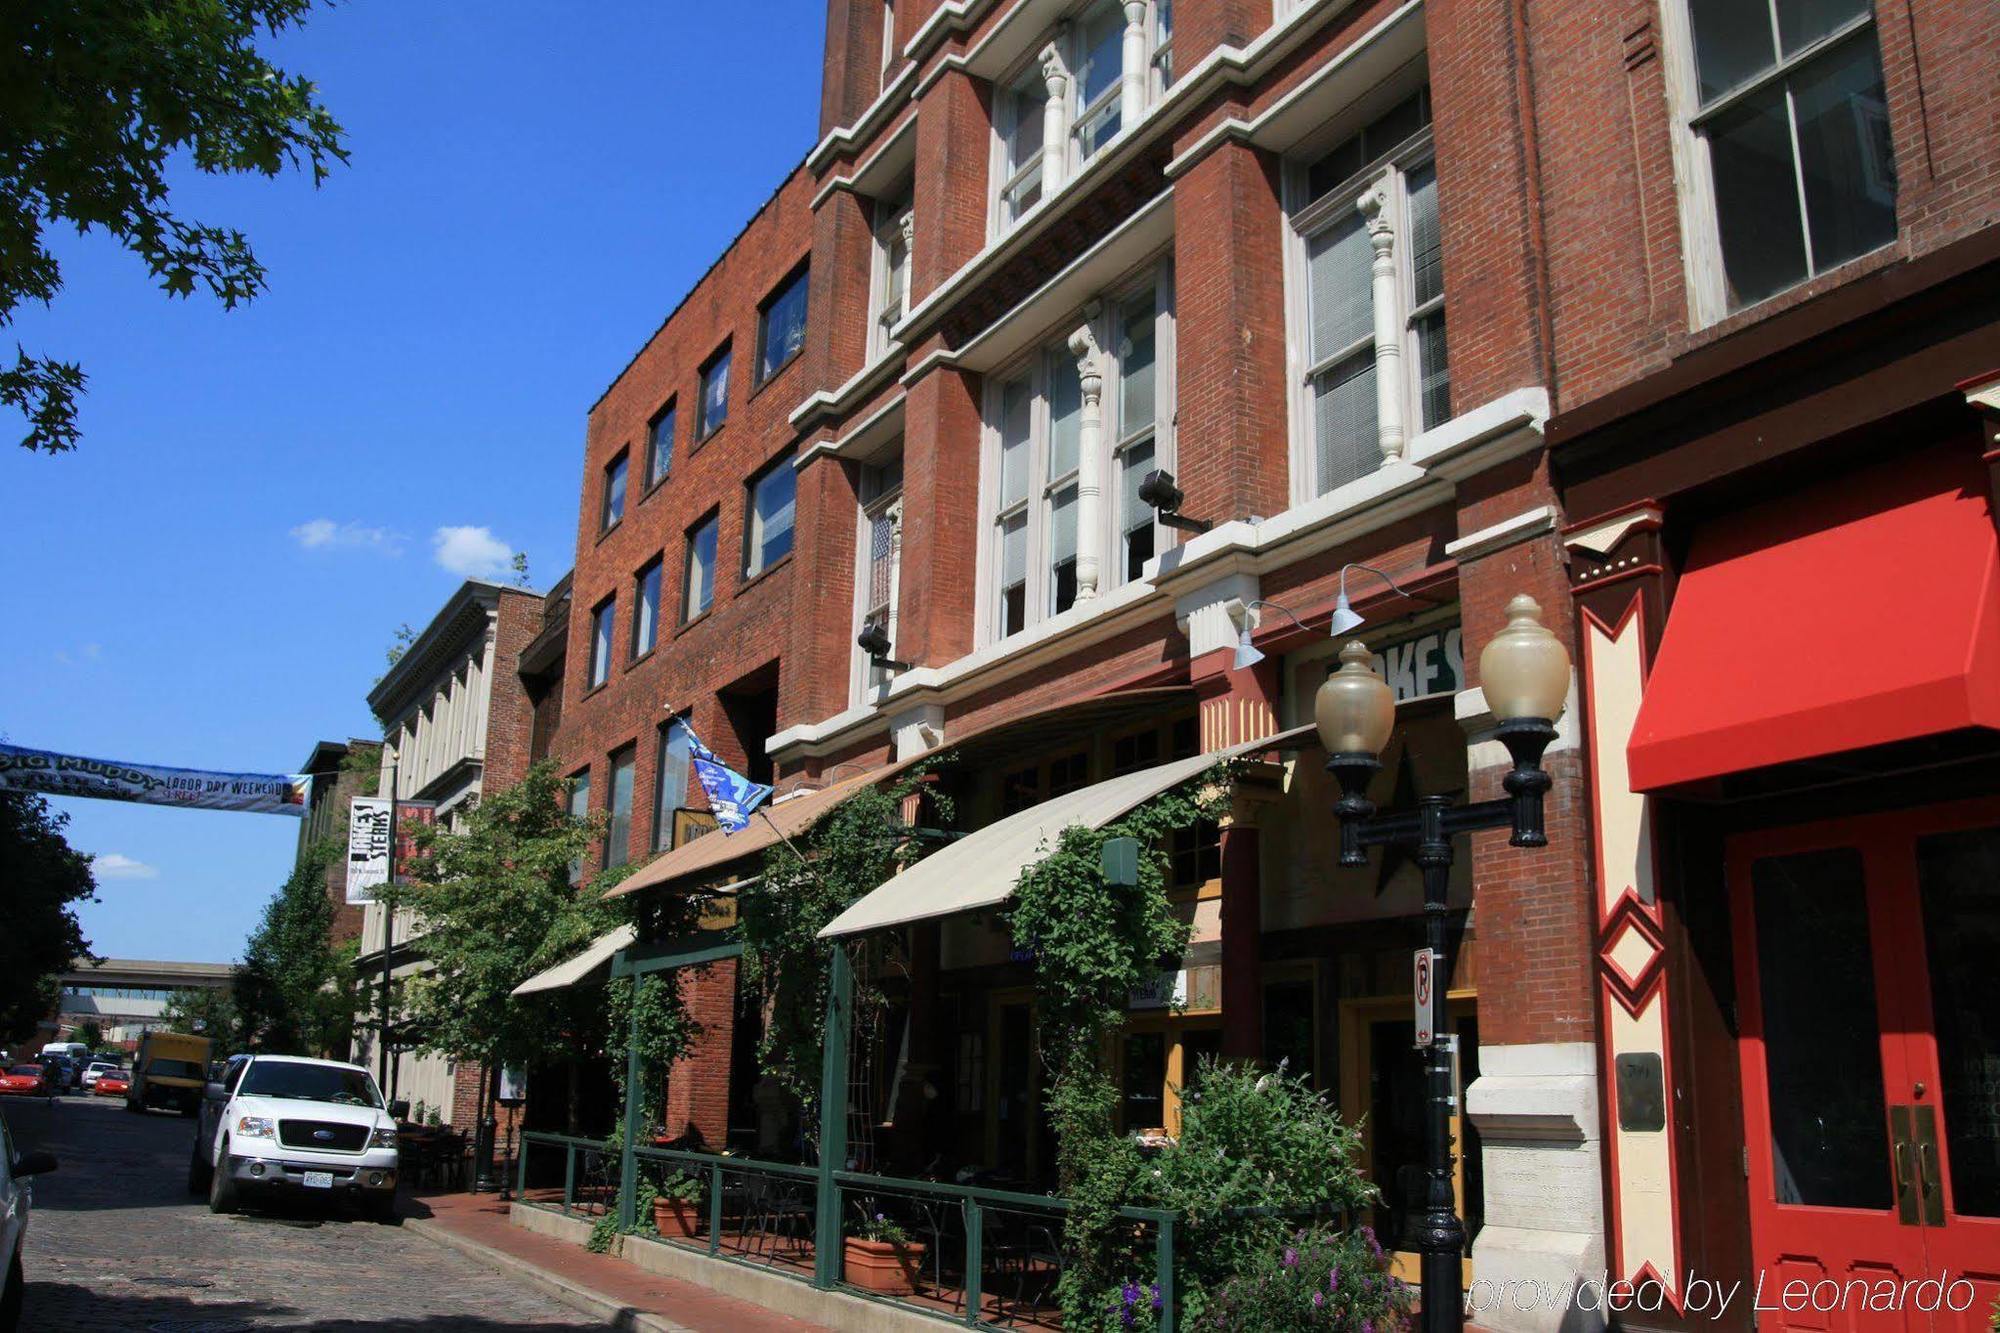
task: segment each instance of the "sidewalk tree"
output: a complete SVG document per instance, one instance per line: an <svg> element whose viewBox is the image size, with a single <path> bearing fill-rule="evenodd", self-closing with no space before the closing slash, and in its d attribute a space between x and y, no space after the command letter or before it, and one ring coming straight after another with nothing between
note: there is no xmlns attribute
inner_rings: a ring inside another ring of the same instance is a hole
<svg viewBox="0 0 2000 1333"><path fill-rule="evenodd" d="M418 1034L423 1049L496 1067L522 1067L606 1044L605 996L595 988L567 988L519 998L511 992L535 973L573 956L629 916L624 900L606 903L600 893L612 881L602 876L585 887L571 882L570 867L592 855L603 821L578 819L567 812L566 781L544 760L512 788L484 795L452 828L421 824L412 830L416 851L393 892L395 901L415 915L429 969L407 986L403 1022Z"/></svg>
<svg viewBox="0 0 2000 1333"><path fill-rule="evenodd" d="M167 294L186 298L201 286L229 309L260 294L266 273L242 231L185 219L172 208L169 173L184 164L208 174L277 176L290 169L309 169L316 185L345 157L344 132L318 100L313 84L273 66L257 44L305 21L314 0L187 0L171 5L111 3L11 3L4 5L6 40L0 44L0 328L29 300L49 304L63 286L63 271L43 235L49 227L105 232L142 261ZM87 379L77 363L36 357L17 348L13 366L0 366L0 399L28 418L24 447L58 453L78 443L77 399Z"/></svg>
<svg viewBox="0 0 2000 1333"><path fill-rule="evenodd" d="M167 1001L161 1020L171 1031L208 1036L223 1041L234 1040L238 1030L236 1007L231 991L222 988L193 987L175 991Z"/></svg>
<svg viewBox="0 0 2000 1333"><path fill-rule="evenodd" d="M89 856L70 847L63 833L69 817L53 810L45 798L30 794L0 793L0 924L0 1039L28 1032L55 1007L58 991L57 976L90 951L75 910L77 904L95 901L95 886Z"/></svg>
<svg viewBox="0 0 2000 1333"><path fill-rule="evenodd" d="M102 1047L104 1039L101 1027L93 1020L86 1020L76 1028L73 1039L83 1044L93 1053Z"/></svg>
<svg viewBox="0 0 2000 1333"><path fill-rule="evenodd" d="M306 849L288 879L267 904L260 922L247 941L244 960L234 982L235 1040L239 1045L281 1053L314 1054L345 1050L356 1006L351 950L335 946L329 936L336 908L325 889L327 869L344 853L344 842L330 838Z"/></svg>

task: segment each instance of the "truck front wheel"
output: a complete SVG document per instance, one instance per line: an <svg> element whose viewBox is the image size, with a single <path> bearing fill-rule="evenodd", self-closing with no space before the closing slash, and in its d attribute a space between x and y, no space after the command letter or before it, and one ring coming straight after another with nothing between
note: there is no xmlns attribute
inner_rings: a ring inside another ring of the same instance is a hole
<svg viewBox="0 0 2000 1333"><path fill-rule="evenodd" d="M210 1212L216 1214L229 1214L237 1211L240 1202L236 1183L228 1166L228 1142L224 1140L217 1165L211 1169L208 1193Z"/></svg>

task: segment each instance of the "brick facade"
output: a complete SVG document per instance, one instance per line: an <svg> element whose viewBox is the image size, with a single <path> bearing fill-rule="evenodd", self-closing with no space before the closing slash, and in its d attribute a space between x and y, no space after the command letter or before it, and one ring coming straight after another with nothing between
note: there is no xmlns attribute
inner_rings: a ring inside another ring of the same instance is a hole
<svg viewBox="0 0 2000 1333"><path fill-rule="evenodd" d="M1875 10L1898 183L1896 243L1747 310L1702 322L1695 293L1716 261L1683 192L1689 131L1673 92L1689 65L1682 0L1614 5L1562 0L1534 9L1500 0L1434 0L1416 20L1400 5L1223 0L1177 6L1173 88L1146 92L1147 113L1004 232L995 220L996 118L1004 85L1060 35L1053 7L960 0L895 5L895 54L883 74L883 0L830 0L819 142L592 408L587 425L567 685L556 749L567 773L590 769L592 809L605 807L609 755L636 745L631 857L652 850L657 726L681 711L728 763L803 785L1121 688L1172 686L1298 720L1310 711L1282 670L1235 674L1222 664L1244 622L1269 660L1317 651L1349 562L1381 569L1413 595L1393 596L1366 574L1349 591L1374 632L1448 606L1466 647L1455 716L1465 723L1470 795L1496 795L1503 768L1484 732L1476 650L1502 627L1510 598L1531 594L1556 635L1579 642L1562 528L1577 500L1616 491L1616 460L1561 478L1547 442L1671 397L1674 386L1875 282L1895 292L1905 265L1956 263L2000 211L1994 30L1959 0L1907 0ZM1480 1044L1489 1057L1471 1102L1493 1160L1486 1272L1587 1272L1613 1227L1599 1215L1600 1030L1590 756L1575 709L1549 763L1548 847L1529 852L1488 834L1470 844ZM1170 261L1174 399L1163 430L1188 516L1217 525L1201 537L1158 528L1161 554L1130 582L1108 574L1100 600L1002 643L978 616L993 580L990 386L1033 348L1059 346L1095 300ZM1429 431L1414 418L1381 472L1312 498L1311 412L1299 226L1306 165L1419 85L1428 86L1450 363L1448 409ZM859 464L879 455L882 437L899 441L902 482L894 656L914 669L880 699L853 691ZM688 981L709 1031L670 1083L669 1128L695 1127L712 1143L726 1126L733 967ZM1220 935L1228 1007L1254 1004L1256 895L1294 872L1247 825L1225 841ZM789 448L799 463L793 555L754 581L741 579L747 479ZM870 361L876 208L916 181L906 312L881 363ZM809 254L813 284L805 351L765 387L751 384L759 303ZM1532 1099L1559 1095L1578 1142L1559 1187L1582 1192L1551 1220L1519 1188L1553 1159ZM720 530L713 610L679 625L686 531L713 512ZM699 368L726 339L734 349L729 424L697 448L692 441ZM630 661L633 577L655 555L664 558L660 647ZM669 401L679 410L672 472L655 491L643 488L647 422ZM590 611L615 597L609 680L588 686ZM621 451L632 461L625 519L599 532L604 469ZM1226 1047L1252 1053L1259 1019L1245 1019Z"/></svg>

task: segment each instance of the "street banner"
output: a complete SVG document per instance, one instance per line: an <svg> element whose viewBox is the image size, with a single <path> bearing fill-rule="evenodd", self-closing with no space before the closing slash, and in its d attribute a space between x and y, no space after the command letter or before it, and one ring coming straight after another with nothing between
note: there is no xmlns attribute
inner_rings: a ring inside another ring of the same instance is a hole
<svg viewBox="0 0 2000 1333"><path fill-rule="evenodd" d="M345 901L352 906L373 902L376 890L387 881L390 862L391 802L388 798L356 797L351 799Z"/></svg>
<svg viewBox="0 0 2000 1333"><path fill-rule="evenodd" d="M299 816L304 813L311 777L306 775L226 773L103 760L0 744L0 791L36 792L48 795L85 797L196 809L214 809Z"/></svg>
<svg viewBox="0 0 2000 1333"><path fill-rule="evenodd" d="M387 797L351 797L345 901L351 905L364 905L375 900L377 890L390 879L391 800ZM399 874L415 853L413 831L416 825L434 822L436 806L431 802L397 801L394 813L395 834L394 863Z"/></svg>
<svg viewBox="0 0 2000 1333"><path fill-rule="evenodd" d="M750 816L761 803L771 795L773 787L755 783L721 763L699 739L685 721L676 717L672 724L685 734L698 780L707 797L710 808L725 836L746 827Z"/></svg>

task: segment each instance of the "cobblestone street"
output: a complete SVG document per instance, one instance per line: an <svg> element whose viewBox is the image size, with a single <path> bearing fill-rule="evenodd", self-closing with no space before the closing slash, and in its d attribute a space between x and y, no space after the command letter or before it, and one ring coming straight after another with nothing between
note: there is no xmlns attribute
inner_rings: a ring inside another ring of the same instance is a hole
<svg viewBox="0 0 2000 1333"><path fill-rule="evenodd" d="M37 1179L24 1260L27 1287L23 1330L159 1330L163 1333L217 1333L241 1329L402 1329L473 1333L602 1326L512 1280L396 1226L374 1224L345 1209L304 1205L259 1207L237 1216L216 1216L184 1190L193 1124L174 1115L126 1115L118 1101L69 1097L52 1104L24 1097L0 1104L20 1150L48 1149L61 1161L58 1172Z"/></svg>

